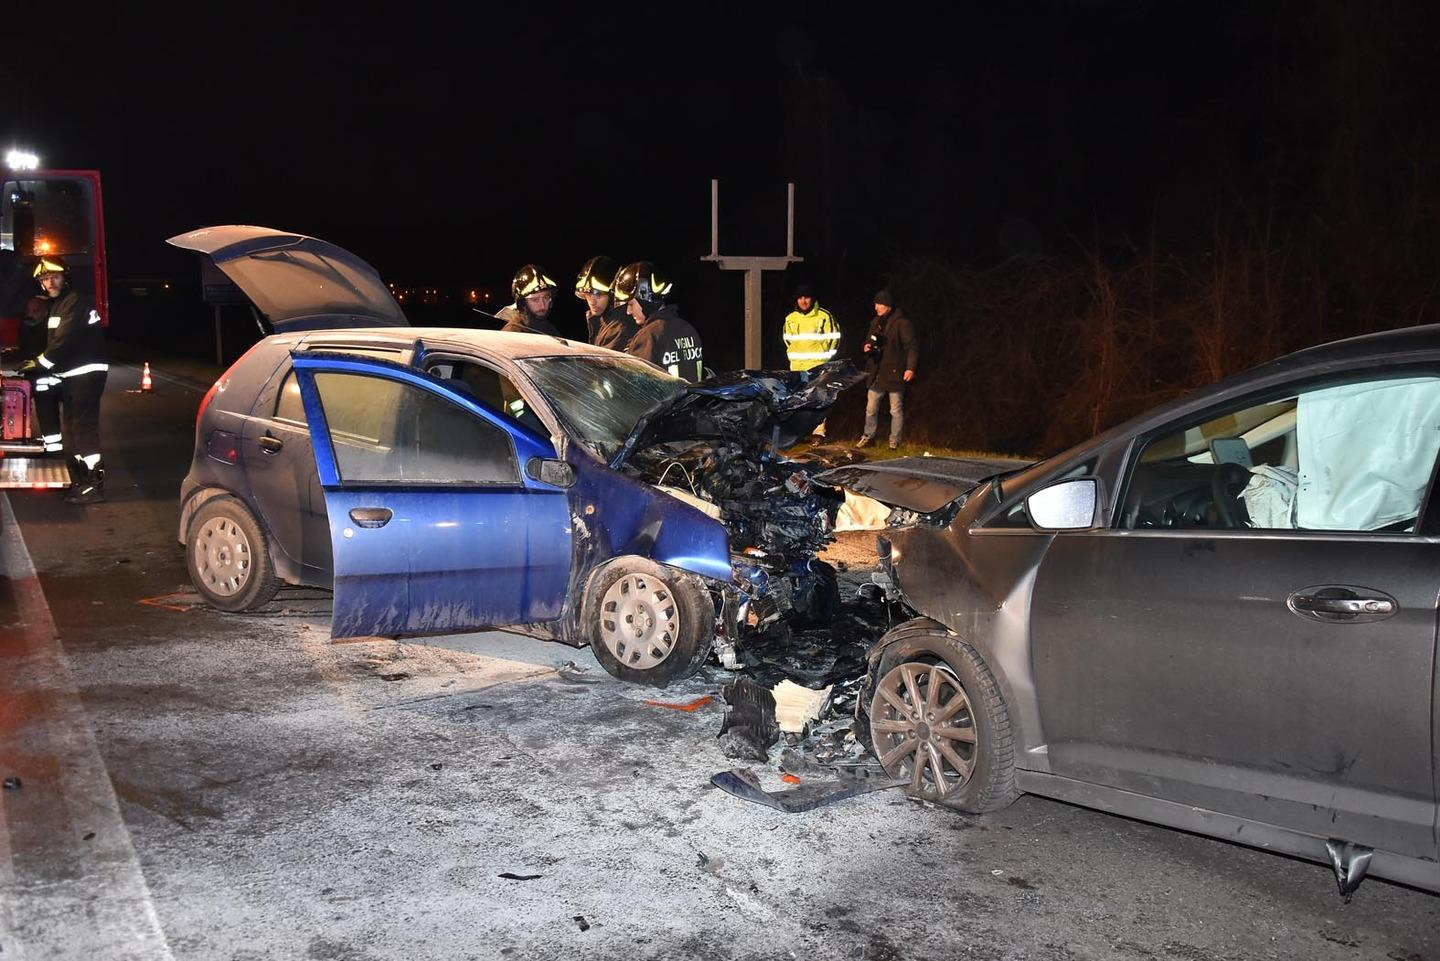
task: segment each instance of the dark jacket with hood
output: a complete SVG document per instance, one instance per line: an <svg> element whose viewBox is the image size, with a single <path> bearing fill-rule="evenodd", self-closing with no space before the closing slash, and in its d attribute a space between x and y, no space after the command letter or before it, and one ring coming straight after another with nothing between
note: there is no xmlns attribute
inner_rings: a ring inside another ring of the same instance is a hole
<svg viewBox="0 0 1440 961"><path fill-rule="evenodd" d="M703 345L696 329L679 316L675 306L667 303L650 314L625 348L625 352L641 358L691 382L703 380Z"/></svg>
<svg viewBox="0 0 1440 961"><path fill-rule="evenodd" d="M867 371L870 389L878 391L899 391L905 387L904 371L917 369L919 347L912 322L899 307L893 307L886 315L872 317L866 342L877 335L883 338L883 345L878 352L873 350L866 355Z"/></svg>

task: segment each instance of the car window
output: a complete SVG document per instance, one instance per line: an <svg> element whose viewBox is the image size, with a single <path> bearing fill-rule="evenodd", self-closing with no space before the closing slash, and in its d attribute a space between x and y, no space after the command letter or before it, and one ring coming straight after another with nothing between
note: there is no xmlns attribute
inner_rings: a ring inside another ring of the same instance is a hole
<svg viewBox="0 0 1440 961"><path fill-rule="evenodd" d="M426 389L389 379L357 374L316 372L315 382L328 427L342 484L457 484L470 485L515 484L519 481L511 438L503 430Z"/></svg>
<svg viewBox="0 0 1440 961"><path fill-rule="evenodd" d="M1380 532L1413 532L1440 448L1440 376L1406 376L1318 386L1287 397L1246 404L1152 438L1142 449L1128 485L1119 525L1128 528L1197 528Z"/></svg>
<svg viewBox="0 0 1440 961"><path fill-rule="evenodd" d="M537 358L520 361L526 372L549 403L567 423L570 432L585 445L607 460L616 454L640 418L687 387L687 382L664 372L643 361L628 357L603 357L586 355Z"/></svg>
<svg viewBox="0 0 1440 961"><path fill-rule="evenodd" d="M501 413L522 424L540 437L548 437L550 431L528 405L523 395L507 377L492 368L476 363L461 361L444 361L428 365L427 372L433 376L446 381L461 392L479 401L492 410Z"/></svg>
<svg viewBox="0 0 1440 961"><path fill-rule="evenodd" d="M276 419L287 421L304 426L307 422L299 387L294 371L292 370L287 373L277 394L276 407L274 414Z"/></svg>

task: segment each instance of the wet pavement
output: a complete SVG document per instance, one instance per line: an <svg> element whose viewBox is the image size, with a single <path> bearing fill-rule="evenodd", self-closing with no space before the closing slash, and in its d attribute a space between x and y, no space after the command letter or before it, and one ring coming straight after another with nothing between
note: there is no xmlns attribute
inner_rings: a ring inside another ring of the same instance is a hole
<svg viewBox="0 0 1440 961"><path fill-rule="evenodd" d="M660 693L614 682L585 651L498 633L449 640L446 648L382 641L330 644L325 593L287 590L261 615L223 615L192 604L175 535L178 483L187 467L203 368L184 384L153 360L156 394L127 394L138 373L114 372L104 410L110 502L84 509L63 504L56 494L14 493L0 544L0 777L19 777L20 787L0 792L0 960L23 958L788 958L1440 959L1440 898L1372 879L1345 905L1325 867L1030 797L997 814L969 818L881 790L794 815L742 800L711 785L714 773L748 765L768 791L784 787L778 767L726 758L717 739L725 709L718 668ZM842 545L855 563L863 534ZM644 702L689 705L713 697L690 712Z"/></svg>

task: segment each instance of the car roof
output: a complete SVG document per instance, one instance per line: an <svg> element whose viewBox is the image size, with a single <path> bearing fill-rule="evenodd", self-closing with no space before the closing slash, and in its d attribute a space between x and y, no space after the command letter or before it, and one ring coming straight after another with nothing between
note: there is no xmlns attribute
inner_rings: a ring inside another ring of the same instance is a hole
<svg viewBox="0 0 1440 961"><path fill-rule="evenodd" d="M403 347L422 341L427 351L450 349L479 351L513 360L537 357L562 356L616 356L617 352L576 340L548 335L462 328L430 327L377 327L310 331L300 335L275 335L282 340L293 340L311 349L327 343L343 346L381 345Z"/></svg>

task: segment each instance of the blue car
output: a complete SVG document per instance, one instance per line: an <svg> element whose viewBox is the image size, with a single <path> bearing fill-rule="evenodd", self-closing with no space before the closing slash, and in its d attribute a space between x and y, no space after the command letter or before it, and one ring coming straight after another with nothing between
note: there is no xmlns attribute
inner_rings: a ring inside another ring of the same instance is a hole
<svg viewBox="0 0 1440 961"><path fill-rule="evenodd" d="M831 364L807 383L781 375L738 373L692 385L634 357L554 337L464 329L412 327L373 267L346 251L314 238L267 228L228 225L172 237L171 244L203 253L246 293L274 330L225 372L201 402L192 467L182 485L179 533L195 588L218 610L249 611L269 603L282 583L332 589L334 637L430 635L498 627L578 645L590 643L605 670L624 680L659 686L695 673L711 652L733 668L746 635L788 618L824 622L836 604L835 575L815 554L828 540L839 493L809 482L808 469L778 453L814 429L841 391L860 378L849 364Z"/></svg>

